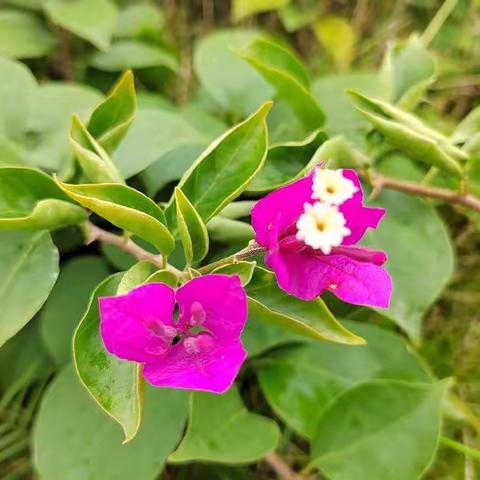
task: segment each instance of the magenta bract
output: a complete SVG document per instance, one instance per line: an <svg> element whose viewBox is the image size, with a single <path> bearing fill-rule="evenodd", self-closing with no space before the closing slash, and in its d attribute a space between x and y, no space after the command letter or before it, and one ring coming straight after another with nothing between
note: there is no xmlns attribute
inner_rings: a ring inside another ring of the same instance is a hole
<svg viewBox="0 0 480 480"><path fill-rule="evenodd" d="M269 194L258 202L252 210L252 224L256 234L256 241L267 249L266 264L275 271L279 286L285 291L304 300L311 300L328 290L343 300L353 304L388 307L392 286L391 279L388 273L382 266L388 258L383 251L377 251L355 245L363 236L368 228L376 228L385 213L384 209L364 207L362 189L356 172L352 170L322 170L318 168L309 175Z"/></svg>
<svg viewBox="0 0 480 480"><path fill-rule="evenodd" d="M238 276L212 274L193 279L176 290L165 284L160 283L144 284L125 295L99 298L100 332L107 351L119 358L144 364L143 373L146 380L154 386L207 391L221 394L230 387L247 355L240 338L247 316L247 298ZM178 320L174 319L176 305L178 308Z"/></svg>

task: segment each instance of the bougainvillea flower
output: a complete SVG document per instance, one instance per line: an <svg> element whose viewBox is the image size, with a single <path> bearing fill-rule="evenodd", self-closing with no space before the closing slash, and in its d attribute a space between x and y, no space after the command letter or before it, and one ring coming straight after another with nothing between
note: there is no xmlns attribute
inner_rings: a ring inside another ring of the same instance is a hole
<svg viewBox="0 0 480 480"><path fill-rule="evenodd" d="M376 228L385 213L384 209L364 206L362 188L357 175L353 170L332 170L316 168L311 174L269 194L258 202L251 211L252 223L256 236L256 242L267 249L265 264L275 271L279 286L288 293L304 300L312 300L327 290L343 300L353 304L388 307L392 286L391 279L388 273L382 266L388 258L383 251L373 250L355 245L364 235L368 228Z"/></svg>
<svg viewBox="0 0 480 480"><path fill-rule="evenodd" d="M154 386L207 391L221 394L230 387L247 355L240 338L247 316L247 299L238 276L212 274L196 278L175 290L163 283L146 284L134 289L127 294L113 297L103 297L99 299L101 337L108 352L122 359L144 364L143 373L146 380ZM178 305L178 319L175 319L175 310Z"/></svg>

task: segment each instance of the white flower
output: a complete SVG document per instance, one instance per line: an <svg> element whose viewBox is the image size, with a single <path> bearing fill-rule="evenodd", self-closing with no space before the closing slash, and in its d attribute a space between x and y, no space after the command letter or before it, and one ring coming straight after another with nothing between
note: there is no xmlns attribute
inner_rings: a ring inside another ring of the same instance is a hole
<svg viewBox="0 0 480 480"><path fill-rule="evenodd" d="M334 170L317 168L314 175L312 188L313 192L312 197L313 198L332 205L340 205L347 200L351 198L358 189L350 179L344 177L341 170Z"/></svg>
<svg viewBox="0 0 480 480"><path fill-rule="evenodd" d="M345 226L346 220L343 214L339 212L337 207L332 205L317 202L313 205L305 203L304 208L304 212L299 218L296 224L297 230L296 238L314 249L319 249L326 255L330 254L332 247L340 245L344 237L348 236L352 232Z"/></svg>

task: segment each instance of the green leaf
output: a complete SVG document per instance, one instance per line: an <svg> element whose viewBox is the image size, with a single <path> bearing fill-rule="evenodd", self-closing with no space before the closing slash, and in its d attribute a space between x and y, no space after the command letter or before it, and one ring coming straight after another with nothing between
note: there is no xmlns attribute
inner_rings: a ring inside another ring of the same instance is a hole
<svg viewBox="0 0 480 480"><path fill-rule="evenodd" d="M314 32L318 40L320 41L327 52L332 58L337 68L342 71L348 69L354 57L357 41L357 34L347 19L338 16L328 15L317 20L314 25Z"/></svg>
<svg viewBox="0 0 480 480"><path fill-rule="evenodd" d="M416 342L421 340L422 317L447 284L454 270L454 254L452 245L446 228L434 209L424 201L416 197L398 192L385 191L372 203L387 209L387 214L377 230L368 232L363 243L371 248L382 249L388 253L388 260L386 267L392 277L394 287L389 309L378 311L389 317L397 324Z"/></svg>
<svg viewBox="0 0 480 480"><path fill-rule="evenodd" d="M59 189L52 178L39 170L21 167L2 167L0 171L0 230L24 229L39 230L54 229L82 222L87 219L87 214L84 209L73 204L68 196Z"/></svg>
<svg viewBox="0 0 480 480"><path fill-rule="evenodd" d="M249 309L261 320L301 335L318 340L327 340L332 342L348 344L363 344L364 340L348 330L337 321L324 302L319 298L314 301L306 302L290 296L279 289L273 273L257 266L251 281L246 289L249 300Z"/></svg>
<svg viewBox="0 0 480 480"><path fill-rule="evenodd" d="M385 136L388 142L405 152L413 158L426 163L448 173L458 177L462 177L463 169L458 162L462 160L466 161L469 157L463 151L458 148L446 137L427 126L423 122L413 115L403 111L383 101L366 97L358 93L351 91L349 93L355 106L372 124L378 130Z"/></svg>
<svg viewBox="0 0 480 480"><path fill-rule="evenodd" d="M188 426L185 436L177 449L167 459L172 463L180 463L192 461L212 461L218 463L251 463L261 458L266 454L276 448L280 438L280 431L273 420L250 412L244 406L237 388L234 386L223 395L217 395L201 392L192 393L190 399L190 413Z"/></svg>
<svg viewBox="0 0 480 480"><path fill-rule="evenodd" d="M13 10L4 10L0 12L0 55L9 58L35 58L43 56L49 53L55 45L55 38L48 30L43 23L31 14Z"/></svg>
<svg viewBox="0 0 480 480"><path fill-rule="evenodd" d="M76 480L94 479L111 480L152 480L159 477L167 456L179 440L185 424L187 409L187 395L180 390L155 389L147 386L145 393L145 403L144 422L137 437L130 444L123 445L121 432L117 425L104 415L82 387L73 369L68 365L50 385L44 397L36 419L33 435L33 457L36 470L41 478L49 479Z"/></svg>
<svg viewBox="0 0 480 480"><path fill-rule="evenodd" d="M13 231L9 232L0 232L0 303L2 307L2 314L0 322L0 347L30 321L46 300L57 278L59 270L58 263L58 251L52 242L48 232L24 232Z"/></svg>
<svg viewBox="0 0 480 480"><path fill-rule="evenodd" d="M305 68L297 58L287 49L275 43L265 39L256 39L249 44L242 56L245 60L249 62L275 90L278 96L290 105L307 130L316 130L325 122L325 114L309 91L309 82Z"/></svg>
<svg viewBox="0 0 480 480"><path fill-rule="evenodd" d="M254 231L250 224L242 221L235 220L218 215L210 220L207 225L208 234L212 242L216 242L228 244L235 243L243 244L247 243L254 238Z"/></svg>
<svg viewBox="0 0 480 480"><path fill-rule="evenodd" d="M128 69L138 69L154 67L165 67L174 72L178 72L180 68L178 60L172 53L161 46L138 40L122 40L114 42L105 52L98 52L91 58L91 64L95 67L101 70L112 72Z"/></svg>
<svg viewBox="0 0 480 480"><path fill-rule="evenodd" d="M252 66L243 61L236 53L246 47L252 40L258 36L258 32L251 30L239 30L223 30L212 33L199 41L195 47L194 56L194 69L201 85L222 108L228 111L242 116L246 115L254 109L262 102L273 97L274 91Z"/></svg>
<svg viewBox="0 0 480 480"><path fill-rule="evenodd" d="M412 35L406 42L396 44L390 47L386 55L383 68L384 74L388 76L393 85L393 101L405 107L404 102L414 93L423 93L428 86L433 81L436 67L434 58L428 51L420 39L416 35ZM421 88L420 92L414 92L420 86Z"/></svg>
<svg viewBox="0 0 480 480"><path fill-rule="evenodd" d="M81 167L84 173L89 180L95 183L113 182L118 183L124 183L123 179L108 154L104 149L93 137L78 117L75 114L72 118L72 126L70 134L70 142L74 155Z"/></svg>
<svg viewBox="0 0 480 480"><path fill-rule="evenodd" d="M245 191L252 179L262 167L265 160L268 142L265 118L271 106L271 102L266 102L260 108L244 121L235 126L213 142L197 159L185 174L178 185L197 211L205 224L225 206ZM173 196L167 205L166 212L169 222L173 223L174 214Z"/></svg>
<svg viewBox="0 0 480 480"><path fill-rule="evenodd" d="M317 425L318 434L311 444L313 463L332 480L340 479L363 480L379 479L386 480L414 480L420 478L430 465L433 460L439 441L441 417L441 405L446 387L441 383L425 385L383 380L375 382L365 383L344 393L324 411Z"/></svg>
<svg viewBox="0 0 480 480"><path fill-rule="evenodd" d="M65 29L75 34L91 43L96 47L103 50L109 46L112 33L117 20L117 8L113 0L48 0L45 6L46 12L51 21Z"/></svg>
<svg viewBox="0 0 480 480"><path fill-rule="evenodd" d="M321 161L326 160L322 157L315 155L322 143L327 140L327 136L324 132L317 130L301 141L294 141L271 145L269 148L265 165L249 186L248 190L254 192L262 192L276 189L290 182L303 176Z"/></svg>
<svg viewBox="0 0 480 480"><path fill-rule="evenodd" d="M140 192L128 186L117 184L93 184L75 185L63 183L57 179L57 183L64 192L80 204L107 220L114 225L136 235L152 244L162 253L166 255L174 249L174 241L172 236L165 225L165 219L164 214L157 204Z"/></svg>
<svg viewBox="0 0 480 480"><path fill-rule="evenodd" d="M145 283L164 283L171 286L173 288L177 288L178 284L178 279L176 275L172 272L166 269L162 269L155 272L148 277L145 281Z"/></svg>
<svg viewBox="0 0 480 480"><path fill-rule="evenodd" d="M237 22L247 17L263 12L273 10L277 10L282 8L289 4L290 0L232 0L231 21Z"/></svg>
<svg viewBox="0 0 480 480"><path fill-rule="evenodd" d="M348 142L344 136L340 135L325 141L314 155L323 160L325 167L330 169L347 168L357 168L368 167L371 163L371 159L360 151L355 148L352 144Z"/></svg>
<svg viewBox="0 0 480 480"><path fill-rule="evenodd" d="M73 113L86 120L96 104L101 103L102 95L93 88L78 84L53 82L42 82L35 90L32 96L31 109L28 121L28 164L37 166L46 170L60 172L60 176L66 171L72 169L72 158L71 147L69 143L69 134L71 126L71 118Z"/></svg>
<svg viewBox="0 0 480 480"><path fill-rule="evenodd" d="M241 278L242 286L248 285L252 278L256 264L256 262L252 261L238 261L238 262L225 265L215 268L211 273L223 274L230 275L237 275Z"/></svg>
<svg viewBox="0 0 480 480"><path fill-rule="evenodd" d="M88 130L103 148L108 152L115 150L118 145L126 134L131 124L135 117L137 105L133 73L127 70L118 80L105 100L96 107L91 116L87 126Z"/></svg>
<svg viewBox="0 0 480 480"><path fill-rule="evenodd" d="M184 194L180 188L175 188L174 194L175 198L177 223L180 236L188 265L199 262L205 257L208 252L209 246L209 239L207 229L204 223L195 208Z"/></svg>
<svg viewBox="0 0 480 480"><path fill-rule="evenodd" d="M141 375L141 365L121 360L107 352L100 336L98 298L104 296L116 296L124 273L118 273L109 277L98 286L91 297L90 303L74 334L73 343L73 354L76 370L84 386L93 398L105 412L121 425L125 435L124 443L131 441L139 431L142 414L143 382Z"/></svg>
<svg viewBox="0 0 480 480"><path fill-rule="evenodd" d="M82 256L71 259L62 265L58 279L40 314L42 340L57 365L65 365L71 361L72 340L74 332L89 302L90 297L96 286L109 275L108 265L100 256Z"/></svg>
<svg viewBox="0 0 480 480"><path fill-rule="evenodd" d="M127 5L120 12L114 32L115 37L125 38L149 36L158 33L163 27L165 23L165 17L162 10L156 4L143 3Z"/></svg>
<svg viewBox="0 0 480 480"><path fill-rule="evenodd" d="M390 379L414 382L430 382L431 378L414 354L408 349L408 345L399 335L372 325L367 325L354 322L345 322L349 329L366 339L367 344L359 346L337 345L324 342L315 342L305 345L278 350L254 363L258 374L261 388L273 410L293 429L301 435L312 439L317 431L318 420L334 398L366 381L377 379Z"/></svg>
<svg viewBox="0 0 480 480"><path fill-rule="evenodd" d="M30 103L32 97L35 93L37 86L35 78L29 69L21 63L1 58L0 59L0 96L2 104L0 111L0 132L15 140L23 140L29 118L31 104Z"/></svg>
<svg viewBox="0 0 480 480"><path fill-rule="evenodd" d="M146 282L152 274L153 266L150 262L146 261L141 261L132 266L128 271L126 271L119 284L117 290L117 295L122 295L127 293L134 288Z"/></svg>

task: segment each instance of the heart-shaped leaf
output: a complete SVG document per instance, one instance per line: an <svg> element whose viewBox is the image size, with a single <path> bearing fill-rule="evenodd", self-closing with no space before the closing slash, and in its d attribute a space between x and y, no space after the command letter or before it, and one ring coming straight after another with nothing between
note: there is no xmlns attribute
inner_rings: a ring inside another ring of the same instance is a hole
<svg viewBox="0 0 480 480"><path fill-rule="evenodd" d="M363 344L364 340L348 330L337 321L324 302L319 298L311 302L302 301L283 292L278 287L273 273L261 267L257 267L249 284L246 289L249 299L249 312L253 312L256 317L266 322L292 331L297 334L319 340L327 340L332 342L348 344Z"/></svg>
<svg viewBox="0 0 480 480"><path fill-rule="evenodd" d="M13 231L9 232L0 232L0 303L2 307L2 313L0 323L0 346L19 331L36 314L47 298L57 278L59 270L58 264L59 260L58 251L51 239L49 233L44 231L34 232L26 232Z"/></svg>
<svg viewBox="0 0 480 480"><path fill-rule="evenodd" d="M75 185L63 183L57 179L57 183L64 192L79 203L120 228L139 236L153 245L162 253L166 255L174 249L174 241L165 224L164 214L157 204L137 190L124 185L116 184L93 184Z"/></svg>
<svg viewBox="0 0 480 480"><path fill-rule="evenodd" d="M265 417L248 412L242 401L237 389L234 385L228 392L222 395L217 395L201 392L191 393L189 422L185 436L177 449L167 459L172 463L180 463L192 461L211 461L221 463L249 463L261 458L269 452L275 449L280 439L280 431L274 421Z"/></svg>
<svg viewBox="0 0 480 480"><path fill-rule="evenodd" d="M197 211L202 219L206 223L226 205L240 195L248 186L250 182L262 167L266 156L267 146L267 132L265 118L271 106L271 102L266 102L260 108L244 121L228 131L222 136L214 141L200 156L185 174L178 185ZM170 225L174 223L175 213L174 196L167 205L166 212Z"/></svg>
<svg viewBox="0 0 480 480"><path fill-rule="evenodd" d="M415 480L421 477L431 463L438 445L441 422L441 404L446 389L444 383L428 384L413 384L389 380L363 383L341 395L323 413L317 424L317 435L313 440L311 446L313 460L311 464L316 466L332 480L369 480L373 479L392 480Z"/></svg>
<svg viewBox="0 0 480 480"><path fill-rule="evenodd" d="M184 250L186 260L188 265L201 261L205 257L208 252L209 244L209 239L207 229L199 214L189 200L184 194L180 188L175 188L174 195L175 195L176 211L178 229Z"/></svg>
<svg viewBox="0 0 480 480"><path fill-rule="evenodd" d="M304 66L290 51L275 43L265 39L255 39L246 49L242 56L245 60L249 62L276 91L277 95L288 103L302 122L307 130L311 131L317 129L324 123L325 115L323 111L311 94L309 88L309 80Z"/></svg>
<svg viewBox="0 0 480 480"><path fill-rule="evenodd" d="M72 203L69 197L57 186L52 178L39 170L21 167L2 167L0 171L0 230L24 229L39 230L53 229L79 223L87 219L87 214L84 209Z"/></svg>
<svg viewBox="0 0 480 480"><path fill-rule="evenodd" d="M138 435L132 442L122 445L122 434L120 428L101 411L82 386L72 367L68 366L52 381L43 397L41 405L36 417L33 435L33 458L35 469L41 478L52 479L72 480L100 478L104 480L153 480L158 478L165 463L166 458L179 440L183 431L187 414L187 392L176 390L161 390L146 386L144 421Z"/></svg>
<svg viewBox="0 0 480 480"><path fill-rule="evenodd" d="M317 422L324 410L335 397L361 383L374 379L389 379L427 383L431 381L431 377L415 356L409 351L407 343L399 336L375 326L351 322L345 322L349 329L364 338L367 344L359 346L337 345L325 342L312 342L307 345L296 346L286 349L280 349L254 363L258 373L261 387L269 403L274 410L289 426L302 435L311 438L315 435Z"/></svg>
<svg viewBox="0 0 480 480"><path fill-rule="evenodd" d="M116 83L109 94L103 102L99 104L93 112L87 126L88 130L107 152L111 152L115 149L126 134L135 116L137 106L134 81L133 75L131 71L127 71Z"/></svg>

